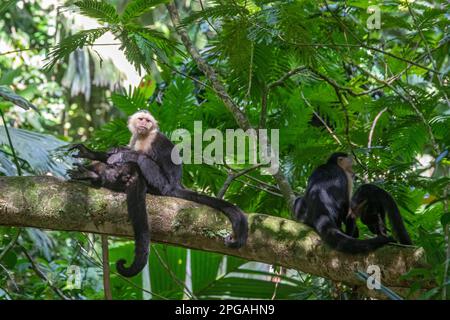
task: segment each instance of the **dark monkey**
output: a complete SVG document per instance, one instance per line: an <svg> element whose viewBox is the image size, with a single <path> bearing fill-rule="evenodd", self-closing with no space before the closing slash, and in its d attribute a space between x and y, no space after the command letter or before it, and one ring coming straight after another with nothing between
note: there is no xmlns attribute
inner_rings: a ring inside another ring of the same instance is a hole
<svg viewBox="0 0 450 320"><path fill-rule="evenodd" d="M393 241L393 239L385 236L378 236L372 239L362 240L356 239L352 237L356 227L355 225L356 221L349 215L350 209L350 200L353 184L353 180L352 159L345 153L333 153L326 163L315 169L309 178L305 195L296 199L294 206L294 214L295 218L314 228L325 242L334 249L342 252L354 254L370 252L388 243ZM346 227L346 234L340 229L343 222Z"/></svg>
<svg viewBox="0 0 450 320"><path fill-rule="evenodd" d="M387 236L387 230L385 221L386 213L391 223L395 235L401 244L409 245L413 244L405 227L397 205L394 199L389 193L373 184L364 184L357 189L352 198L351 205L351 212L354 219L360 217L362 222L367 226L371 232L378 235Z"/></svg>

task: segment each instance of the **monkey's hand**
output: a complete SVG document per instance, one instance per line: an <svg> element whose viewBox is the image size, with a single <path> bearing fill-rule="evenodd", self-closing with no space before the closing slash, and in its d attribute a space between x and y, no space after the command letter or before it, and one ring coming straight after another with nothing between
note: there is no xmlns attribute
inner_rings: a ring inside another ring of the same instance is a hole
<svg viewBox="0 0 450 320"><path fill-rule="evenodd" d="M92 152L93 151L89 149L82 144L73 144L68 150L68 151L72 151L76 150L79 152L76 154L72 155L72 157L77 158L82 158L91 159Z"/></svg>

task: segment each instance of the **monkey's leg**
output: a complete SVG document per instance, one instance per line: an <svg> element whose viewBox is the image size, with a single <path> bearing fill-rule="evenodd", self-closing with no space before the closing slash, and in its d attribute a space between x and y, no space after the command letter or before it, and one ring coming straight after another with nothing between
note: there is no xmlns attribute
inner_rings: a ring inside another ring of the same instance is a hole
<svg viewBox="0 0 450 320"><path fill-rule="evenodd" d="M77 169L73 169L67 170L67 172L72 180L84 180L97 181L101 179L101 176L95 172L90 170L86 166L77 164L76 163Z"/></svg>
<svg viewBox="0 0 450 320"><path fill-rule="evenodd" d="M108 159L108 155L106 152L102 152L94 151L88 148L82 144L76 144L74 145L68 149L69 151L78 150L78 153L73 155L72 157L77 158L83 158L91 160L99 161L105 163L106 163L107 159Z"/></svg>

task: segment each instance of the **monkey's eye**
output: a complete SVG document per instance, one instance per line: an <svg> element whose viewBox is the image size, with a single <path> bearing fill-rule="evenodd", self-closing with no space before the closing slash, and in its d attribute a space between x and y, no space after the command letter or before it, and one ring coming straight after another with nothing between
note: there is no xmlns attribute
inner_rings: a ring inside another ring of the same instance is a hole
<svg viewBox="0 0 450 320"><path fill-rule="evenodd" d="M138 118L138 120L142 121L144 119L142 118Z"/></svg>

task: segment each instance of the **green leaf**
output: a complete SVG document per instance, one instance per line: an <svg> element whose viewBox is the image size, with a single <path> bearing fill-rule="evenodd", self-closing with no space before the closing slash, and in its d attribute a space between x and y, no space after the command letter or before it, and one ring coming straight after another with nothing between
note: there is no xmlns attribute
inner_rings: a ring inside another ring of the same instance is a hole
<svg viewBox="0 0 450 320"><path fill-rule="evenodd" d="M65 176L67 169L72 165L72 160L67 157L63 157L56 153L57 148L61 147L67 144L66 142L59 140L51 135L43 134L22 129L9 127L9 132L15 148L16 153L20 160L29 164L32 173L40 175L44 175L50 173L57 176ZM0 145L8 145L8 140L3 126L0 126ZM2 157L4 153L0 153L0 157Z"/></svg>
<svg viewBox="0 0 450 320"><path fill-rule="evenodd" d="M19 1L17 0L10 0L5 2L1 4L0 5L0 13L2 13L8 9L9 7Z"/></svg>
<svg viewBox="0 0 450 320"><path fill-rule="evenodd" d="M17 255L13 252L10 250L4 255L2 260L2 264L4 264L6 268L11 269L17 264Z"/></svg>
<svg viewBox="0 0 450 320"><path fill-rule="evenodd" d="M169 2L169 0L131 0L127 5L121 17L121 20L125 23L126 23L142 15L146 12L149 11L158 5Z"/></svg>
<svg viewBox="0 0 450 320"><path fill-rule="evenodd" d="M115 24L119 22L119 17L117 13L115 8L110 4L104 1L90 0L75 1L75 5L80 8L80 12L84 15L96 19L101 22Z"/></svg>
<svg viewBox="0 0 450 320"><path fill-rule="evenodd" d="M447 212L443 214L441 218L441 223L444 228L447 224L449 224L450 222L450 212Z"/></svg>
<svg viewBox="0 0 450 320"><path fill-rule="evenodd" d="M51 51L46 59L50 61L44 66L44 70L49 70L56 64L58 60L65 58L78 48L88 45L92 45L95 41L105 33L111 29L107 27L85 30L84 30L77 33L64 39Z"/></svg>

